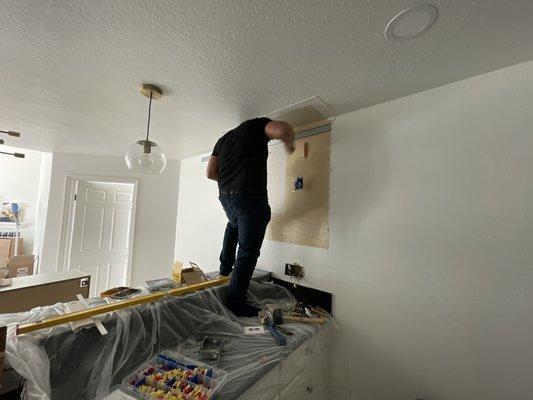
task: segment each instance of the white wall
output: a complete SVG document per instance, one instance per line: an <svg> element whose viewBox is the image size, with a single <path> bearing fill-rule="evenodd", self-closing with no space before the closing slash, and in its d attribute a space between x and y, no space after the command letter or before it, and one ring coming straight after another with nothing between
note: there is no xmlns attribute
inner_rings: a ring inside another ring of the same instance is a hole
<svg viewBox="0 0 533 400"><path fill-rule="evenodd" d="M345 383L337 386L340 398L367 400L413 399L442 400L496 400L531 397L533 386L531 375L533 316L533 127L533 61L341 116L335 120L333 127L331 169L330 250L323 250L280 243L265 242L259 264L281 275L283 262L296 261L306 267L305 284L333 292L335 313L342 329L337 372ZM196 157L182 162L178 216L177 258L198 260L204 266L216 267L225 220L217 201L215 185L203 178L203 165Z"/></svg>
<svg viewBox="0 0 533 400"><path fill-rule="evenodd" d="M21 236L24 240L23 250L25 254L38 254L38 251L34 253L34 236L36 230L39 206L39 193L41 177L41 164L43 156L48 157L49 154L6 146L2 146L1 150L8 152L19 152L23 153L27 156L23 159L5 155L0 155L0 202L17 202L21 203L22 211L22 219ZM0 226L0 231L9 230L13 230Z"/></svg>
<svg viewBox="0 0 533 400"><path fill-rule="evenodd" d="M139 179L137 199L135 229L133 247L132 280L133 285L141 284L147 279L163 277L170 277L173 263L176 213L178 194L179 160L168 160L165 171L160 175L147 175L135 174L128 170L122 157L97 156L55 153L53 157L50 188L49 203L44 240L42 267L41 272L55 271L58 265L59 240L62 221L66 179L67 174L77 174L94 175L106 177L122 177L129 178L134 177Z"/></svg>
<svg viewBox="0 0 533 400"><path fill-rule="evenodd" d="M34 254L39 256L34 273L39 273L41 270L41 259L44 243L45 232L50 190L51 173L53 154L51 153L41 153L41 164L40 171L37 208L36 213L36 219L34 239Z"/></svg>

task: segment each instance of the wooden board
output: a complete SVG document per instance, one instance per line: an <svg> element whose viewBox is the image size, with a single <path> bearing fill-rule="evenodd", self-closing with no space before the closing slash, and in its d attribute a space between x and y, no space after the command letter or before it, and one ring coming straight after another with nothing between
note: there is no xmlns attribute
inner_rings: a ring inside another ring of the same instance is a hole
<svg viewBox="0 0 533 400"><path fill-rule="evenodd" d="M198 290L223 284L229 282L229 277L219 277L215 279L197 284L168 290L141 296L126 300L116 302L105 305L58 316L47 319L39 322L23 324L17 326L17 334L22 334L70 322L82 320L94 316L140 304L147 303L159 300L167 296L179 296L193 292Z"/></svg>
<svg viewBox="0 0 533 400"><path fill-rule="evenodd" d="M266 236L267 240L291 243L327 249L329 245L329 188L330 152L331 136L329 131L328 132L296 140L296 150L291 156L284 156L284 149L282 144L270 146L268 173L269 187L269 199L272 210L272 219L268 227ZM293 191L293 184L297 177L304 177L304 189L297 191ZM309 151L305 158L304 149L306 143Z"/></svg>

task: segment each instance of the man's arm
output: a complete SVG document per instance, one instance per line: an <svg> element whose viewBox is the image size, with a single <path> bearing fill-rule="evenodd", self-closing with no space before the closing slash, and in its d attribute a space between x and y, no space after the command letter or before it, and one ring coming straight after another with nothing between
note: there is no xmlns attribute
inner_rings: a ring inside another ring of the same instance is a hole
<svg viewBox="0 0 533 400"><path fill-rule="evenodd" d="M207 166L206 173L207 178L216 181L218 181L218 157L213 155L209 158Z"/></svg>
<svg viewBox="0 0 533 400"><path fill-rule="evenodd" d="M271 139L276 139L280 140L284 143L286 150L290 153L294 152L295 149L294 144L295 136L294 131L291 125L286 122L282 121L270 121L265 127L265 134Z"/></svg>

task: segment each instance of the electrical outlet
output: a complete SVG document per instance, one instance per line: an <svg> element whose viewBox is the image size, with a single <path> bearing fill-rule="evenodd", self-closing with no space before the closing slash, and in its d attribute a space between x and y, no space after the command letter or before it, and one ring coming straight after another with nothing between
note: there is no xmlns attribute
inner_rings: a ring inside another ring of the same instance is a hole
<svg viewBox="0 0 533 400"><path fill-rule="evenodd" d="M285 266L285 275L292 276L292 264L288 263L286 263Z"/></svg>
<svg viewBox="0 0 533 400"><path fill-rule="evenodd" d="M286 263L285 266L285 275L286 275L298 278L303 278L305 274L304 269L305 268L295 263Z"/></svg>
<svg viewBox="0 0 533 400"><path fill-rule="evenodd" d="M303 177L297 177L294 183L293 191L303 190L304 186L304 184Z"/></svg>

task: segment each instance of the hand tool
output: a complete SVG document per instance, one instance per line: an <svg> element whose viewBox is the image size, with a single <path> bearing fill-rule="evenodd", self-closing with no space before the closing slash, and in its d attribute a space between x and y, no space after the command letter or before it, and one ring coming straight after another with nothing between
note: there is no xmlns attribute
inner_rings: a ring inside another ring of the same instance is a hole
<svg viewBox="0 0 533 400"><path fill-rule="evenodd" d="M287 346L287 338L282 334L278 331L276 326L273 322L273 318L272 314L268 308L266 308L259 313L259 318L261 323L268 329L271 334L276 340L280 346Z"/></svg>
<svg viewBox="0 0 533 400"><path fill-rule="evenodd" d="M267 322L265 326L277 341L280 346L286 346L287 344L287 339L284 335L279 332L274 324L270 322Z"/></svg>
<svg viewBox="0 0 533 400"><path fill-rule="evenodd" d="M293 332L280 326L276 326L276 329L283 334L290 336L294 335L293 334Z"/></svg>
<svg viewBox="0 0 533 400"><path fill-rule="evenodd" d="M313 318L303 317L287 316L283 316L283 317L285 321L296 322L315 323L321 324L325 323L325 319L321 318Z"/></svg>

